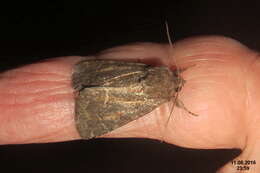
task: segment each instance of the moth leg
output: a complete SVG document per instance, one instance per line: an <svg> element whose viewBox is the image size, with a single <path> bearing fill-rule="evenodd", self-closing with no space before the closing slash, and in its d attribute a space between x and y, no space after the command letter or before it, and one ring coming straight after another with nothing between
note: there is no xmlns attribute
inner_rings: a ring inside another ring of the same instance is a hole
<svg viewBox="0 0 260 173"><path fill-rule="evenodd" d="M177 99L176 102L176 106L184 110L190 114L194 116L199 116L199 115L192 112L187 109L184 104L181 100Z"/></svg>
<svg viewBox="0 0 260 173"><path fill-rule="evenodd" d="M182 77L178 76L175 80L174 84L175 83L176 84L175 88L175 92L178 92L176 93L180 92L186 81L186 79L185 81Z"/></svg>

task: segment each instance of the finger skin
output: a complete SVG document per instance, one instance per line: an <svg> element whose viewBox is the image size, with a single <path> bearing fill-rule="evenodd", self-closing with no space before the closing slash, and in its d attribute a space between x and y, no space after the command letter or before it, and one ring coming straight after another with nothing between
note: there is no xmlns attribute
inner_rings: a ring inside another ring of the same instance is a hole
<svg viewBox="0 0 260 173"><path fill-rule="evenodd" d="M153 53L153 57L158 57L161 61L159 65L163 64L172 67L176 62L180 68L191 67L182 73L182 75L186 82L180 94L180 99L190 111L200 115L199 117L191 116L181 109L175 108L170 121L166 126L166 122L169 116L171 108L171 103L165 104L150 114L131 123L126 126L112 132L109 136L128 137L137 136L163 140L167 142L186 147L199 148L242 148L245 144L245 123L244 116L247 111L245 101L247 97L247 89L245 83L248 74L245 72L255 60L256 53L244 46L234 40L222 37L211 36L209 37L200 37L188 39L175 43L172 51L166 51L170 46L161 47L157 54ZM154 45L144 44L138 45L130 45L127 50L126 46L110 49L99 57L102 58L110 57L108 58L122 59L122 55L126 55L126 51L130 57L145 57L138 61L148 61L152 53L148 52L148 56L137 56L143 55L150 50L155 50ZM169 52L172 54L167 56ZM238 133L240 137L237 137Z"/></svg>
<svg viewBox="0 0 260 173"><path fill-rule="evenodd" d="M260 137L259 126L260 122L259 113L260 94L258 90L260 83L258 78L260 72L258 54L230 38L212 36L187 39L173 44L173 49L166 44L141 43L112 48L99 53L96 57L103 59L113 59L142 62L154 65L164 65L174 69L175 63L180 68L188 68L181 74L186 82L180 93L179 98L189 110L199 115L195 117L176 107L171 115L169 123L165 124L169 118L171 109L171 103L166 103L147 115L120 128L103 137L140 137L157 139L185 147L196 148L239 148L244 149L239 159L257 159L259 154L257 148L260 144ZM64 57L29 65L2 73L0 79L0 97L2 98L0 106L0 144L51 142L79 139L74 122L74 91L71 86L71 77L73 65L81 59L80 57ZM256 166L252 170L260 170Z"/></svg>
<svg viewBox="0 0 260 173"><path fill-rule="evenodd" d="M1 100L0 107L1 112L0 119L0 144L34 143L37 142L50 142L70 140L79 138L74 126L74 99L73 90L71 87L71 77L73 64L75 64L81 57L66 57L62 58L52 59L29 65L5 72L6 73L1 74L0 87L0 96Z"/></svg>
<svg viewBox="0 0 260 173"><path fill-rule="evenodd" d="M209 37L200 37L188 39L182 41L174 44L170 57L171 62L164 59L166 57L161 56L162 63L171 67L174 61L182 68L192 66L182 74L186 82L182 91L180 97L188 109L201 116L194 117L179 109L175 109L172 115L171 121L166 126L165 123L170 111L170 105L165 104L155 111L148 115L135 121L120 129L114 131L106 136L129 137L136 136L157 139L185 147L196 148L208 148L212 149L219 148L238 148L242 149L242 154L234 160L246 160L259 162L260 158L260 133L259 129L260 125L259 107L260 99L259 89L260 85L259 76L260 70L259 53L251 50L236 41L228 38L211 36ZM127 50L124 46L121 50L120 47L107 51L111 57L121 58L120 54L126 55ZM232 173L237 171L236 165L232 165L232 162L229 163L219 171ZM249 173L260 172L260 164L250 165L250 170L243 171ZM128 50L139 50L139 53L145 50L150 45L144 45L139 49L137 44L137 48L133 46ZM130 56L135 57L139 56L133 51Z"/></svg>

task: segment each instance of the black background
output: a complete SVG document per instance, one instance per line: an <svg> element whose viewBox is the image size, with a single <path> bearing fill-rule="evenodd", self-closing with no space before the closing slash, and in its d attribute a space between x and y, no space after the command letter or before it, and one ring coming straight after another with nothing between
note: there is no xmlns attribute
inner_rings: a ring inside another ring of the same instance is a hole
<svg viewBox="0 0 260 173"><path fill-rule="evenodd" d="M167 42L165 30L165 22L167 19L174 41L180 40L187 37L207 34L222 35L233 38L256 50L260 50L260 40L258 36L260 29L260 2L254 1L221 0L217 1L198 0L196 1L180 0L168 2L164 1L150 2L139 1L138 3L131 1L114 2L110 1L86 1L75 1L45 2L37 1L27 3L23 1L5 3L1 2L0 7L0 20L1 24L0 33L0 57L1 63L0 70L4 70L50 57L73 55L89 55L105 48L133 42ZM239 154L239 150L198 150L184 149L157 141L142 139L96 139L85 141L77 141L49 144L14 145L10 146L0 146L0 162L1 170L8 167L9 172L19 171L34 172L126 172L176 172L180 173L191 172L213 172L227 161Z"/></svg>

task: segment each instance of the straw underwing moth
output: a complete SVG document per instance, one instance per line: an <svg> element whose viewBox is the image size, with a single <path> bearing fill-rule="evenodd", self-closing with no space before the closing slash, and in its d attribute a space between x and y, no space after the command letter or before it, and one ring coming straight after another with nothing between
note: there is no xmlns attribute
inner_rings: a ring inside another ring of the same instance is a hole
<svg viewBox="0 0 260 173"><path fill-rule="evenodd" d="M146 64L140 63L92 59L94 60L84 60L76 64L72 78L72 85L77 92L76 96L75 113L75 117L76 127L80 135L83 139L87 139L102 135L126 124L150 112L162 104L172 100L176 93L180 91L185 81L181 77L176 71L172 71L166 67L154 67Z"/></svg>

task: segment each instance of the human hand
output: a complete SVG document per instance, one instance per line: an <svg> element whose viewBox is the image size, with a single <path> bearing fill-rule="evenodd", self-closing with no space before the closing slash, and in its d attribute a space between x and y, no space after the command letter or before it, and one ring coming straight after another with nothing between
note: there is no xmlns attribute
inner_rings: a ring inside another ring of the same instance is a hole
<svg viewBox="0 0 260 173"><path fill-rule="evenodd" d="M239 148L243 150L240 156L234 160L258 160L259 154L260 137L259 128L260 119L258 115L259 108L258 103L260 98L257 89L260 84L258 79L259 69L258 54L233 40L221 37L200 37L183 40L174 44L173 50L169 51L169 45L147 43L127 45L107 50L97 56L97 58L106 59L131 60L157 64L157 62L150 62L150 59L157 59L166 66L173 66L175 62L181 67L190 67L180 75L187 81L181 91L179 97L189 110L200 115L195 117L176 107L167 124L172 103L167 103L143 117L105 135L103 137L137 137L157 139L180 146L194 148ZM81 59L80 57L65 57L45 61L15 69L2 73L0 78L1 100L0 108L1 112L0 119L0 144L9 144L51 142L79 139L74 122L74 91L71 87L71 77L73 65ZM222 172L236 172L235 166L230 164L222 168ZM257 164L251 166L248 172L259 172L260 168Z"/></svg>

